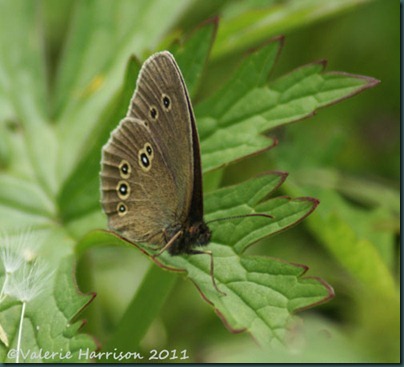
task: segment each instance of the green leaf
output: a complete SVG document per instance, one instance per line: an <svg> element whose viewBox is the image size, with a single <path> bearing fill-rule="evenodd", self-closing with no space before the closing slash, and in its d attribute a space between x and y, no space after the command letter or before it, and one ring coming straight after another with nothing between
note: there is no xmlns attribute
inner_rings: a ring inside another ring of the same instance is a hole
<svg viewBox="0 0 404 367"><path fill-rule="evenodd" d="M377 84L377 80L363 76L334 72L324 73L325 62L310 64L297 69L289 74L274 81L268 87L265 82L272 67L275 63L280 46L279 40L262 47L246 59L231 81L220 91L215 96L216 102L211 103L210 99L195 108L200 132L203 169L207 171L217 168L244 157L272 147L276 141L260 135L269 130L313 115L317 109L335 103L358 93Z"/></svg>
<svg viewBox="0 0 404 367"><path fill-rule="evenodd" d="M235 330L243 329L251 333L261 345L267 345L276 340L280 342L293 312L323 302L332 297L332 289L321 281L302 278L307 268L264 257L242 255L245 248L263 238L283 230L295 224L309 214L316 205L316 201L304 198L292 200L281 197L262 201L265 197L276 189L285 179L285 174L276 173L263 175L234 187L221 189L208 195L206 201L207 221L228 216L261 213L273 215L274 219L252 217L213 223L211 227L213 232L212 242L209 246L214 255L214 275L219 288L228 295L222 297L212 286L208 256L192 255L184 258L161 255L163 265L186 269L189 277L217 311L230 329ZM250 200L245 200L248 195Z"/></svg>
<svg viewBox="0 0 404 367"><path fill-rule="evenodd" d="M270 194L282 184L286 178L286 173L275 172L262 175L254 179L238 185L232 188L223 188L216 191L205 196L205 203L207 212L206 217L208 221L232 216L261 213L268 213L273 216L273 219L254 217L247 217L237 220L230 220L225 223L221 223L220 228L217 235L214 234L213 240L221 243L225 243L232 246L235 251L240 254L249 246L259 239L274 234L287 228L297 223L311 213L317 205L317 200L309 198L300 198L292 200L287 197L279 197L271 199L261 203L264 198Z"/></svg>
<svg viewBox="0 0 404 367"><path fill-rule="evenodd" d="M218 25L217 19L214 19L201 25L187 38L185 47L180 47L174 44L172 51L179 66L187 86L187 88L191 98L195 96L198 86L201 81L204 68L213 43L215 38Z"/></svg>
<svg viewBox="0 0 404 367"><path fill-rule="evenodd" d="M333 189L350 198L361 203L366 206L384 207L394 213L400 213L400 195L399 191L378 182L367 179L363 179L339 172L339 171L321 168L323 169L308 169L303 172L298 172L299 181L303 181L310 185L316 182L324 188Z"/></svg>
<svg viewBox="0 0 404 367"><path fill-rule="evenodd" d="M240 2L232 2L225 8L221 25L212 55L214 59L222 57L238 51L244 50L252 45L262 42L272 36L289 32L295 28L305 26L329 17L359 6L370 0L329 0L325 2L320 2L316 0L282 1L269 1L257 2L257 0L247 1Z"/></svg>
<svg viewBox="0 0 404 367"><path fill-rule="evenodd" d="M47 116L48 108L47 104L46 79L40 28L35 26L39 18L39 12L35 2L27 2L19 0L11 3L3 0L0 4L0 22L6 31L0 32L0 43L4 51L0 53L0 68L1 72L0 91L5 109L5 116L2 112L2 119L7 118L16 121L22 128L18 133L24 141L24 150L30 164L34 169L34 176L42 185L45 192L50 196L54 195L56 190L56 178L55 174L57 145L53 130L47 124ZM15 19L15 14L19 14L18 20Z"/></svg>
<svg viewBox="0 0 404 367"><path fill-rule="evenodd" d="M317 190L318 196L328 203L328 207L323 207L315 217L308 221L309 226L323 242L336 259L357 279L370 291L379 293L381 297L398 298L397 286L387 265L392 263L391 259L385 262L392 255L385 255L386 251L393 251L393 237L388 234L383 235L383 230L378 223L386 216L379 212L368 213L350 206L341 199L336 192L328 190Z"/></svg>
<svg viewBox="0 0 404 367"><path fill-rule="evenodd" d="M339 170L326 168L324 162L318 160L320 156L319 149L325 151L325 147L315 147L305 154L304 169L297 167L295 157L301 155L313 138L305 136L294 144L294 150L281 146L278 159L284 167L292 169L295 173L284 187L285 192L291 195L300 195L304 192L315 196L323 203L312 217L308 219L307 224L310 229L333 257L356 282L361 285L361 289L380 299L393 299L398 296L395 275L397 271L397 248L396 237L399 229L398 218L399 192L382 184L375 182L371 179L360 179ZM298 131L296 137L301 135Z"/></svg>
<svg viewBox="0 0 404 367"><path fill-rule="evenodd" d="M309 198L290 199L282 197L261 201L268 195L278 188L287 176L282 173L268 173L236 186L220 189L206 196L206 217L207 221L230 216L257 213L274 215L274 218L245 217L212 224L213 237L208 247L214 253L214 276L221 291L225 292L226 296L220 295L213 286L210 274L210 262L207 255L170 256L166 252L154 260L161 266L170 270L182 269L195 284L205 300L213 306L229 329L234 330L248 330L263 347L275 341L282 343L286 328L294 312L324 302L333 296L332 288L323 281L315 278L304 278L307 267L265 257L243 255L244 250L250 245L265 237L279 232L297 223L310 213L318 203L314 200ZM111 233L108 238L106 231L91 236L99 236L103 243L111 242L115 244L130 245L124 240ZM98 246L94 237L85 237L78 245L80 253L89 247ZM147 252L147 248L135 243L143 252Z"/></svg>
<svg viewBox="0 0 404 367"><path fill-rule="evenodd" d="M173 3L162 0L151 0L146 2L120 1L98 1L91 0L83 2L77 2L72 25L59 70L55 93L54 110L57 120L57 139L65 142L60 148L59 160L60 164L57 171L59 179L63 181L70 175L81 159L82 150L86 147L88 141L92 141L92 132L98 121L102 118L103 106L107 105L119 89L121 84L122 74L128 59L134 54L140 57L145 49L154 48L162 37L189 5L188 1L181 0ZM133 83L137 80L134 75Z"/></svg>
<svg viewBox="0 0 404 367"><path fill-rule="evenodd" d="M165 271L151 264L151 265L145 276L127 308L119 324L103 347L103 351L109 351L113 352L115 348L119 350L139 350L139 344L152 323L155 319L177 280L176 276ZM119 237L113 236L107 231L91 231L84 236L79 242L76 248L77 254L80 259L84 253L91 248L100 248L100 246L127 246L133 249L135 247L131 243L124 241ZM160 291L153 292L152 289Z"/></svg>
<svg viewBox="0 0 404 367"><path fill-rule="evenodd" d="M28 214L41 215L45 217L52 217L56 211L53 202L42 192L38 186L19 178L4 174L0 174L0 187L3 187L0 191L0 201L1 205L8 206L19 209L19 210Z"/></svg>
<svg viewBox="0 0 404 367"><path fill-rule="evenodd" d="M80 162L73 171L63 186L58 198L59 204L61 208L61 212L64 220L69 221L74 218L82 216L99 209L99 173L101 157L101 149L108 139L111 131L115 128L117 124L126 114L128 105L133 93L133 82L140 69L139 63L132 57L127 66L124 80L121 89L106 107L100 121L93 129L93 140L88 144Z"/></svg>
<svg viewBox="0 0 404 367"><path fill-rule="evenodd" d="M263 86L267 83L268 76L274 66L283 45L283 37L278 37L263 47L257 50L248 57L244 59L231 80L217 92L196 106L195 111L197 115L202 117L206 115L217 120L221 119L224 114L250 90ZM216 126L207 125L200 123L200 129L201 140L207 134L214 130Z"/></svg>

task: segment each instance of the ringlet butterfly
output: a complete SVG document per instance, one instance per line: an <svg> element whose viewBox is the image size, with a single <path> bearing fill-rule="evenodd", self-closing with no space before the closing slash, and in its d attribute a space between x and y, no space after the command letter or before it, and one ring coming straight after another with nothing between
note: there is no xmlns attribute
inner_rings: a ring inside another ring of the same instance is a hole
<svg viewBox="0 0 404 367"><path fill-rule="evenodd" d="M101 199L102 207L108 218L108 226L130 242L140 242L156 246L159 250L155 257L167 250L171 255L192 254L207 254L211 257L210 273L214 287L220 294L213 275L213 257L211 251L198 250L194 247L207 245L211 238L211 232L203 218L202 176L199 140L193 109L185 83L180 70L172 54L166 50L153 55L144 62L138 77L135 91L126 116L112 133L107 144L102 148L101 174Z"/></svg>

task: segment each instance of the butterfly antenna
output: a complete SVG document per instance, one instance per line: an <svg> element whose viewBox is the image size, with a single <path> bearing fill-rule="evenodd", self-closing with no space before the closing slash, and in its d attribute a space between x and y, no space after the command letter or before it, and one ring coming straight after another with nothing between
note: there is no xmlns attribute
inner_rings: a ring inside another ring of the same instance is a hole
<svg viewBox="0 0 404 367"><path fill-rule="evenodd" d="M248 217L263 217L272 219L275 218L271 215L262 213L253 213L249 214L241 215L227 217L215 219L211 220L205 223L208 224L214 222L228 220L243 218Z"/></svg>

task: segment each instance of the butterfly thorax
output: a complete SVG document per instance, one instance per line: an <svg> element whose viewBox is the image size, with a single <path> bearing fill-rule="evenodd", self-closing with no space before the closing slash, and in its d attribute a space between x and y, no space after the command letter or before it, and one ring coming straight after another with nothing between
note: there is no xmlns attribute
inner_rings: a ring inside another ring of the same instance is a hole
<svg viewBox="0 0 404 367"><path fill-rule="evenodd" d="M178 237L172 245L168 248L168 252L172 255L176 255L183 254L192 253L195 246L203 246L208 244L211 238L211 231L207 225L203 222L199 222L197 223L192 223L188 225L182 226L180 224L171 226L166 228L165 233L165 239L167 243L172 238L180 231L182 231L182 235Z"/></svg>

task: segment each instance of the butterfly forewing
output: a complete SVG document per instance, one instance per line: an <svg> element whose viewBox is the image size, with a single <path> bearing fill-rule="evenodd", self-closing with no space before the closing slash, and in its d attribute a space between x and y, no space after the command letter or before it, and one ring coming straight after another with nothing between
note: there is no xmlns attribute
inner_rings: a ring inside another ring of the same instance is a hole
<svg viewBox="0 0 404 367"><path fill-rule="evenodd" d="M193 154L191 118L187 93L183 79L172 56L167 52L161 52L148 59L142 68L139 75L136 89L129 108L128 115L144 121L148 121L148 125L160 148L174 178L178 193L176 198L179 202L182 209L179 220L184 221L189 213L192 196L194 179L193 174ZM163 180L164 176L159 178Z"/></svg>

